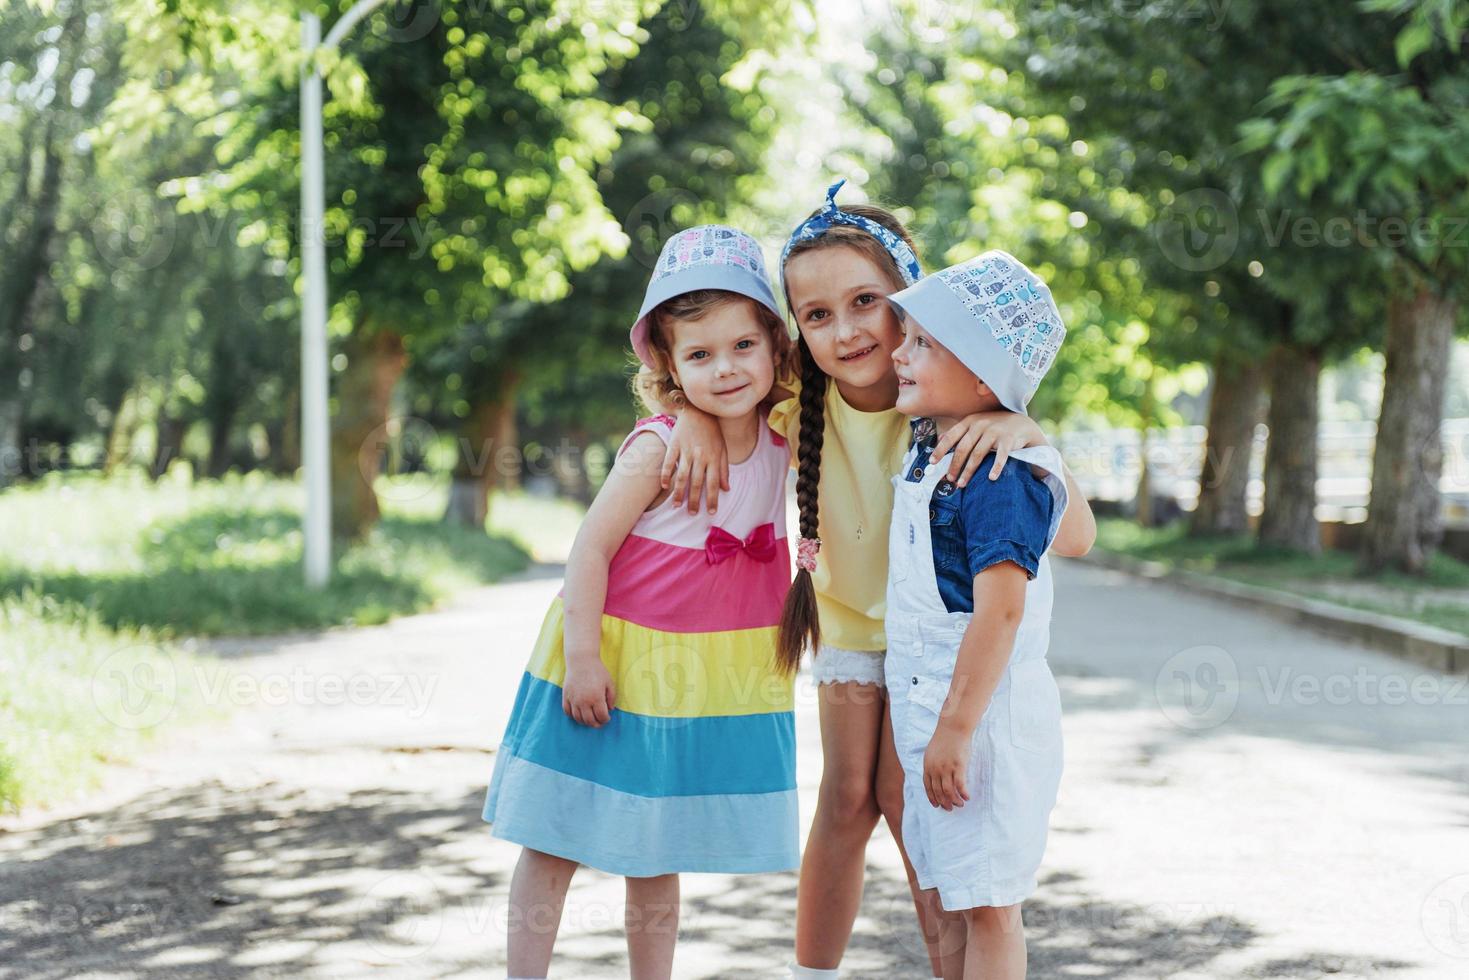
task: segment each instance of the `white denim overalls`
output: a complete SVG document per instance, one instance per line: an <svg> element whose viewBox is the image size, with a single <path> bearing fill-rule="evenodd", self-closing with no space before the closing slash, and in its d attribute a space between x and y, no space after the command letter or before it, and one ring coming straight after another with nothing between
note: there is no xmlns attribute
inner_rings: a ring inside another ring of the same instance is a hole
<svg viewBox="0 0 1469 980"><path fill-rule="evenodd" d="M903 839L921 888L937 888L945 910L1014 905L1033 893L1063 766L1060 696L1046 660L1053 586L1047 555L1041 554L1037 576L1027 584L1024 610L1009 663L974 733L967 783L970 799L950 812L930 805L923 784L924 755L947 695L960 644L972 614L948 612L938 590L930 536L930 501L948 466L947 460L929 464L917 483L904 479L921 465L916 447L904 458L904 468L893 480L895 488L886 615L887 650L885 668L896 746L904 771ZM1056 499L1045 547L1048 551L1068 502L1060 456L1054 448L1040 445L1011 453L1016 465L1033 464L1046 470L1044 480Z"/></svg>

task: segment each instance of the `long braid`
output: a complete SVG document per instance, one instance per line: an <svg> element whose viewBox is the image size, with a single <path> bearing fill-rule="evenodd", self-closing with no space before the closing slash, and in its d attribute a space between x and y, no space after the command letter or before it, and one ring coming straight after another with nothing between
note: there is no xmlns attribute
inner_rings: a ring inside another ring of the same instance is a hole
<svg viewBox="0 0 1469 980"><path fill-rule="evenodd" d="M824 437L824 405L829 378L816 363L802 337L798 344L801 373L800 411L797 460L797 497L800 537L806 539L817 539L819 535L819 493L821 460ZM782 615L777 642L777 666L785 674L794 674L799 668L803 652L808 645L814 651L820 644L820 624L815 590L811 572L803 568L798 571L788 592Z"/></svg>
<svg viewBox="0 0 1469 980"><path fill-rule="evenodd" d="M802 384L797 452L797 498L801 539L816 544L820 529L818 500L825 419L825 398L831 378L818 366L802 335L797 346ZM776 644L776 666L787 675L797 672L806 646L819 650L821 632L816 593L810 570L799 567L804 557L814 566L814 555L801 555L798 549L798 571L786 597ZM814 236L795 243L785 255L786 263L808 251L833 247L848 247L862 253L887 272L893 292L904 287L903 273L888 248L868 231L848 225L835 225ZM907 230L891 211L871 205L847 205L840 210L865 217L897 235L916 254L916 248ZM787 307L794 309L788 290Z"/></svg>

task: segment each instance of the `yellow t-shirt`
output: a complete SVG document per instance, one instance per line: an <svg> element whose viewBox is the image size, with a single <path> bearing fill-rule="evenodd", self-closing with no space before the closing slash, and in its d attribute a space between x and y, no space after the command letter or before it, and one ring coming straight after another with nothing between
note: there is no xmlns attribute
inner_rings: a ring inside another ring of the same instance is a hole
<svg viewBox="0 0 1469 980"><path fill-rule="evenodd" d="M846 649L880 651L886 648L884 623L888 560L888 540L893 502L892 480L906 455L910 433L907 416L894 409L866 413L850 406L840 395L836 382L829 382L825 398L825 422L818 501L820 549L813 577L823 643ZM794 454L798 445L800 413L799 384L781 383L797 395L776 404L769 413L769 425L788 440Z"/></svg>

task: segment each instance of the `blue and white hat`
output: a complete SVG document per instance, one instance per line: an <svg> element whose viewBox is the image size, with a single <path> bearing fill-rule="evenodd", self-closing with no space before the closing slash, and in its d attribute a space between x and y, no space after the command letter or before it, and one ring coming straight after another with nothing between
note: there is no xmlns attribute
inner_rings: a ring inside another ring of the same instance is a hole
<svg viewBox="0 0 1469 980"><path fill-rule="evenodd" d="M778 317L782 316L777 305L758 242L749 234L725 225L710 224L691 228L674 234L664 245L646 292L638 317L630 333L631 344L640 361L651 367L652 358L648 340L651 327L650 313L661 303L685 293L703 289L719 289L741 294L769 308Z"/></svg>
<svg viewBox="0 0 1469 980"><path fill-rule="evenodd" d="M1031 396L1054 361L1067 331L1047 284L1022 263L1004 251L993 250L935 273L888 298L959 358L964 365L993 390L1004 407L1024 415Z"/></svg>

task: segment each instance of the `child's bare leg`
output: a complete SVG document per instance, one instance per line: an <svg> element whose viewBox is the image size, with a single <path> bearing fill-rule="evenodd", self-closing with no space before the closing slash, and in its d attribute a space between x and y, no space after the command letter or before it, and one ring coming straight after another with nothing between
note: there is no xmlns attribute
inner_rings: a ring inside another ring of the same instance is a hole
<svg viewBox="0 0 1469 980"><path fill-rule="evenodd" d="M967 947L962 980L1024 980L1027 969L1027 955L1020 904L1002 907L982 907L966 910L964 914L967 926Z"/></svg>
<svg viewBox="0 0 1469 980"><path fill-rule="evenodd" d="M941 967L940 974L943 980L964 980L968 937L968 928L964 912L958 911L946 911L942 909L936 888L923 893L935 912L936 925L939 936L938 946L941 954Z"/></svg>
<svg viewBox="0 0 1469 980"><path fill-rule="evenodd" d="M678 929L680 898L680 882L677 873L662 876L626 879L626 903L625 920L631 980L668 980L671 976Z"/></svg>
<svg viewBox="0 0 1469 980"><path fill-rule="evenodd" d="M875 797L875 776L885 699L877 685L846 682L820 685L818 691L824 763L815 815L804 853L798 885L795 962L800 966L818 969L836 969L846 949L862 898L866 846L880 816Z"/></svg>
<svg viewBox="0 0 1469 980"><path fill-rule="evenodd" d="M876 779L876 792L878 805L899 848L907 876L920 930L925 942L933 977L942 976L941 939L938 918L939 906L936 889L925 891L920 888L915 870L908 856L902 833L904 775L895 744L889 702L884 716ZM958 931L952 941L962 942L963 933Z"/></svg>
<svg viewBox="0 0 1469 980"><path fill-rule="evenodd" d="M524 847L513 875L510 889L508 925L508 977L542 978L547 976L567 891L578 863Z"/></svg>

